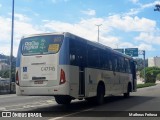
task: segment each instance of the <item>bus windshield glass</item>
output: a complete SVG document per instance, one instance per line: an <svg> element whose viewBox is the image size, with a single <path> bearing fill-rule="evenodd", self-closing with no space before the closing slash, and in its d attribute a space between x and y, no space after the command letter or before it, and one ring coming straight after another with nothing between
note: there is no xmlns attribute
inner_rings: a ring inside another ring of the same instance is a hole
<svg viewBox="0 0 160 120"><path fill-rule="evenodd" d="M35 55L50 54L54 54L58 52L59 51L63 41L64 37L63 35L46 35L42 36L38 36L30 37L22 39L22 54L25 55Z"/></svg>

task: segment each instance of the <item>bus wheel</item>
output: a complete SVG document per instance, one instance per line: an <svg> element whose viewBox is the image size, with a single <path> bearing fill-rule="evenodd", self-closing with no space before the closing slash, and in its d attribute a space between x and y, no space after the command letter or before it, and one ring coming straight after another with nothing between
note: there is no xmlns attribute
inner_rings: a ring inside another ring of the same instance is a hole
<svg viewBox="0 0 160 120"><path fill-rule="evenodd" d="M100 85L102 84L98 85L97 92L96 101L98 105L100 105L104 103L104 96L105 90L104 85Z"/></svg>
<svg viewBox="0 0 160 120"><path fill-rule="evenodd" d="M55 96L55 101L59 104L70 104L71 100L72 100L70 96Z"/></svg>
<svg viewBox="0 0 160 120"><path fill-rule="evenodd" d="M131 88L131 84L128 84L127 93L125 93L123 94L125 98L128 98L130 96Z"/></svg>

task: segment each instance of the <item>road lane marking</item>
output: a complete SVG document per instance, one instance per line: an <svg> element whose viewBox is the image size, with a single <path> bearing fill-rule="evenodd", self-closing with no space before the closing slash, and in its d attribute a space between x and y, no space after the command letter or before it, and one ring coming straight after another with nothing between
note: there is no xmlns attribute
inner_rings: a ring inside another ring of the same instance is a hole
<svg viewBox="0 0 160 120"><path fill-rule="evenodd" d="M60 117L58 117L47 119L50 120L54 120L61 119L65 117L69 117L69 116L81 113L87 111L93 110L95 108L88 108L90 109L86 109L81 111L68 114L64 115Z"/></svg>
<svg viewBox="0 0 160 120"><path fill-rule="evenodd" d="M49 105L53 105L54 101L52 103L50 99L48 103L48 100L43 100L45 101L41 101L32 103L21 104L6 106L0 107L0 110L3 110L1 111L5 110L9 111L16 110L26 109L40 107Z"/></svg>
<svg viewBox="0 0 160 120"><path fill-rule="evenodd" d="M0 107L0 111L3 111L7 109L4 107Z"/></svg>
<svg viewBox="0 0 160 120"><path fill-rule="evenodd" d="M0 95L0 98L4 98L15 97L18 95L14 94L8 94L6 95Z"/></svg>

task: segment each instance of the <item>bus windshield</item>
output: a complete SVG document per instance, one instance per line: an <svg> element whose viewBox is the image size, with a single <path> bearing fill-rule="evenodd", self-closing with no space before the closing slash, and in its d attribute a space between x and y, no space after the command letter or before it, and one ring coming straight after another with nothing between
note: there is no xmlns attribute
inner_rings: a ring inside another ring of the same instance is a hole
<svg viewBox="0 0 160 120"><path fill-rule="evenodd" d="M54 54L58 52L59 51L63 41L64 37L63 35L45 35L43 36L38 36L30 37L22 39L22 55L34 55L49 54Z"/></svg>

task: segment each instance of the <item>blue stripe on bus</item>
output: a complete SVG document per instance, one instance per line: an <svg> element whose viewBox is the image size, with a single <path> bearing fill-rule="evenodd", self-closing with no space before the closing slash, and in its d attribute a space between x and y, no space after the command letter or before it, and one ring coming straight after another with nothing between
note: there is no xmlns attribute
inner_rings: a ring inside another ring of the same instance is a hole
<svg viewBox="0 0 160 120"><path fill-rule="evenodd" d="M20 67L21 55L21 42L18 49L18 51L16 61L16 67Z"/></svg>
<svg viewBox="0 0 160 120"><path fill-rule="evenodd" d="M59 56L59 64L62 65L68 65L69 63L69 42L68 38L64 38L60 51Z"/></svg>

